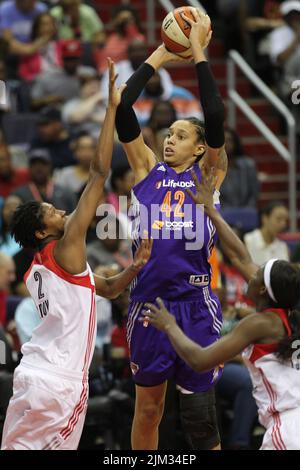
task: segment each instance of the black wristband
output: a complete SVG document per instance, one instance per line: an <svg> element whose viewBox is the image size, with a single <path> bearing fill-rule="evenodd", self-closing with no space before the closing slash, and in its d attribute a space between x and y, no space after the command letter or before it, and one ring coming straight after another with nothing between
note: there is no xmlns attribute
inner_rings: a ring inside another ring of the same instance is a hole
<svg viewBox="0 0 300 470"><path fill-rule="evenodd" d="M224 131L225 110L224 105L215 80L208 63L204 61L196 64L196 69L199 88L200 100L203 111L205 123L205 138L208 145L213 148L219 148L223 146L225 142Z"/></svg>

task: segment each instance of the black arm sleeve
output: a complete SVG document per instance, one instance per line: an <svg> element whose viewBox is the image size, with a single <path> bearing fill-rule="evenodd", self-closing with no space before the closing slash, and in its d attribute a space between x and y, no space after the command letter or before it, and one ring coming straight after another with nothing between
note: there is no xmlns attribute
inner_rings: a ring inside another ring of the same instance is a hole
<svg viewBox="0 0 300 470"><path fill-rule="evenodd" d="M224 126L225 112L224 105L215 80L207 62L204 61L196 64L196 69L198 81L200 98L205 120L205 137L208 145L213 148L218 148L223 146L225 142L224 133Z"/></svg>
<svg viewBox="0 0 300 470"><path fill-rule="evenodd" d="M155 73L155 69L147 63L143 63L128 80L126 89L123 91L120 105L118 106L116 114L116 127L119 139L121 142L126 143L130 142L138 137L141 131L139 124L132 106L139 96L148 81L153 75Z"/></svg>

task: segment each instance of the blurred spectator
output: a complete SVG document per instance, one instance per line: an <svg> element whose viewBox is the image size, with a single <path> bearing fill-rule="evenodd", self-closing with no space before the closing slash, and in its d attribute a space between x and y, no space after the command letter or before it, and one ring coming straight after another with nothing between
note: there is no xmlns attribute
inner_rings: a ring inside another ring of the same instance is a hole
<svg viewBox="0 0 300 470"><path fill-rule="evenodd" d="M15 38L10 30L6 30L2 36L7 45L7 53L11 54L25 57L34 54L47 44L49 42L49 38L44 36L35 39L28 43L24 43L20 41Z"/></svg>
<svg viewBox="0 0 300 470"><path fill-rule="evenodd" d="M250 64L262 79L272 86L276 82L278 73L277 69L273 65L270 58L270 50L271 46L270 35L271 31L284 25L280 9L280 4L282 0L255 0L250 2L243 0L245 7L245 17L242 23L242 29L244 40L245 57Z"/></svg>
<svg viewBox="0 0 300 470"><path fill-rule="evenodd" d="M100 49L99 46L99 38L94 43L94 58L98 71L102 72L107 69L107 57L109 57L116 63L127 59L128 47L133 40L137 39L143 41L145 40L141 27L138 15L136 9L128 5L119 5L113 10L112 21L112 25L113 31L106 40L104 47L102 47L104 43L100 41Z"/></svg>
<svg viewBox="0 0 300 470"><path fill-rule="evenodd" d="M174 85L174 84L166 90L164 90L160 74L157 71L151 78L146 85L142 94L136 102L135 101L134 107L137 117L141 126L145 126L147 123L151 115L153 106L157 101L170 101L176 111L178 120L193 116L202 119L203 117L200 107L199 102L189 91L182 87Z"/></svg>
<svg viewBox="0 0 300 470"><path fill-rule="evenodd" d="M257 200L259 192L259 185L256 168L254 160L245 156L239 136L233 129L226 128L225 133L225 144L229 165L227 175L222 185L221 192L221 197L222 207L256 207Z"/></svg>
<svg viewBox="0 0 300 470"><path fill-rule="evenodd" d="M224 293L225 298L221 297L224 305L224 310L226 310L228 314L228 318L230 318L230 309L234 307L234 318L242 318L248 314L253 312L252 302L250 300L247 296L248 285L241 273L234 267L229 259L221 252L222 259L219 264L223 287L222 296ZM233 226L232 228L239 238L243 238L240 230Z"/></svg>
<svg viewBox="0 0 300 470"><path fill-rule="evenodd" d="M61 114L59 110L51 107L46 107L40 112L37 127L38 132L36 138L31 143L31 148L43 148L47 149L51 156L52 165L54 169L76 164L71 147L71 139L61 120Z"/></svg>
<svg viewBox="0 0 300 470"><path fill-rule="evenodd" d="M0 6L0 32L2 33L6 30L10 30L15 38L22 42L28 42L30 37L31 28L34 20L37 15L47 10L46 5L42 2L34 0L5 0Z"/></svg>
<svg viewBox="0 0 300 470"><path fill-rule="evenodd" d="M16 209L22 202L20 198L14 195L12 195L7 197L4 201L1 211L0 226L0 251L9 256L13 256L21 250L20 246L16 243L14 239L11 235L9 229L11 218L13 214Z"/></svg>
<svg viewBox="0 0 300 470"><path fill-rule="evenodd" d="M100 77L94 76L87 80L82 81L81 85L80 96L72 99L66 102L62 109L62 117L64 122L70 126L74 132L83 131L89 132L94 138L97 138L104 120L106 106L105 105L100 90Z"/></svg>
<svg viewBox="0 0 300 470"><path fill-rule="evenodd" d="M78 96L80 89L80 83L78 75L78 68L80 64L81 53L82 51L80 43L78 40L67 40L61 42L61 51L63 62L63 68L55 68L52 70L46 71L37 77L31 91L32 105L33 109L38 109L44 106L51 105L61 106L66 101Z"/></svg>
<svg viewBox="0 0 300 470"><path fill-rule="evenodd" d="M120 85L126 82L128 79L148 57L148 49L147 44L143 41L136 39L131 42L128 48L128 60L124 60L116 64L116 72L118 75L117 84ZM161 85L163 89L167 96L171 95L173 88L173 83L171 78L168 72L164 68L160 68L158 72L160 76L161 80ZM101 89L103 97L108 98L108 71L106 71L103 76L101 84Z"/></svg>
<svg viewBox="0 0 300 470"><path fill-rule="evenodd" d="M21 199L23 203L32 200L41 201L53 204L57 208L64 210L68 213L70 213L74 210L76 203L76 199L72 192L65 188L54 184L52 178L52 167L51 158L46 149L33 149L29 156L29 169L31 182L27 185L19 188L13 193Z"/></svg>
<svg viewBox="0 0 300 470"><path fill-rule="evenodd" d="M56 40L57 31L54 18L48 13L42 13L36 17L32 27L31 38L32 43L39 41L43 41L43 44L35 54L34 53L26 57L21 58L19 65L19 76L24 80L31 82L39 75L62 67L61 47L60 42Z"/></svg>
<svg viewBox="0 0 300 470"><path fill-rule="evenodd" d="M103 25L96 11L90 6L81 3L81 0L60 0L60 4L51 9L51 14L56 19L58 26L58 32L59 38L66 39L79 39L83 42L91 42L96 34L100 34L104 43L105 35Z"/></svg>
<svg viewBox="0 0 300 470"><path fill-rule="evenodd" d="M0 120L2 121L4 115L8 112L17 112L21 110L23 104L22 97L22 92L24 89L24 85L21 81L17 80L10 79L7 68L6 62L0 59L0 80L5 82L5 97L2 96L0 102Z"/></svg>
<svg viewBox="0 0 300 470"><path fill-rule="evenodd" d="M34 302L32 298L29 297L22 300L19 304L16 310L15 315L15 319L17 332L21 345L22 345L30 340L33 332L34 328L40 324L41 320Z"/></svg>
<svg viewBox="0 0 300 470"><path fill-rule="evenodd" d="M82 133L72 143L74 155L77 162L76 165L66 167L55 172L54 177L55 183L69 190L78 195L84 185L86 184L89 177L89 170L92 159L96 151L96 142L93 137L86 133Z"/></svg>
<svg viewBox="0 0 300 470"><path fill-rule="evenodd" d="M107 196L107 202L113 205L113 206L118 213L120 211L126 213L129 207L131 202L131 190L134 185L134 176L132 171L130 167L128 165L113 169L111 175L110 180L112 191ZM119 197L124 195L127 199L127 203L125 207L120 207L120 202Z"/></svg>
<svg viewBox="0 0 300 470"><path fill-rule="evenodd" d="M172 102L165 100L159 100L155 102L152 108L149 120L146 127L142 129L143 136L147 145L151 148L159 160L163 161L163 146L164 140L168 132L169 127L178 119L177 114Z"/></svg>
<svg viewBox="0 0 300 470"><path fill-rule="evenodd" d="M289 251L286 243L278 239L278 235L287 229L289 214L287 209L283 203L279 202L272 202L262 209L260 215L260 228L255 230L252 232L245 235L244 240L254 263L261 265L273 258L277 258L283 260L289 260Z"/></svg>
<svg viewBox="0 0 300 470"><path fill-rule="evenodd" d="M107 203L111 204L114 208L117 214L118 219L120 223L122 232L126 238L130 239L131 235L131 226L132 224L130 219L128 216L128 211L131 204L131 190L134 185L134 176L132 171L130 167L126 164L118 167L112 170L110 181L112 190L113 191L107 194Z"/></svg>
<svg viewBox="0 0 300 470"><path fill-rule="evenodd" d="M6 308L7 296L10 289L11 284L15 279L15 265L12 258L5 254L0 251L0 325L5 327L6 323Z"/></svg>
<svg viewBox="0 0 300 470"><path fill-rule="evenodd" d="M292 58L295 53L300 53L300 0L284 1L280 9L284 20L286 24L285 25L275 29L271 34L270 39L270 55L274 64L284 67L288 60Z"/></svg>
<svg viewBox="0 0 300 470"><path fill-rule="evenodd" d="M29 179L28 168L14 168L11 156L10 151L7 145L3 141L0 144L0 196L6 197L18 187L28 183Z"/></svg>
<svg viewBox="0 0 300 470"><path fill-rule="evenodd" d="M104 266L117 263L123 270L130 265L132 258L130 243L127 239L123 239L127 236L123 232L122 227L117 217L110 213L107 217L103 217L98 221L97 230L98 238L87 246L87 259L92 269L94 270L99 266Z"/></svg>
<svg viewBox="0 0 300 470"><path fill-rule="evenodd" d="M224 283L226 292L226 300L229 306L233 306L236 308L245 308L250 302L247 296L247 284L245 280L241 275L236 269L235 267L231 265L227 259L220 263L220 272L224 279Z"/></svg>

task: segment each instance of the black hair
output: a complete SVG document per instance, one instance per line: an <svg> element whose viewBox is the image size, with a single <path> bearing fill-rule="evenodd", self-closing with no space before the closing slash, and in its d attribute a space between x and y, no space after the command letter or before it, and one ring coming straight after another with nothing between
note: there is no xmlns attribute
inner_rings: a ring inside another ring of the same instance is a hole
<svg viewBox="0 0 300 470"><path fill-rule="evenodd" d="M286 206L283 202L279 201L272 201L261 209L259 212L259 227L262 227L262 222L263 216L270 216L274 209L278 208L279 207L286 207Z"/></svg>
<svg viewBox="0 0 300 470"><path fill-rule="evenodd" d="M242 145L241 140L239 136L235 130L231 128L225 126L224 131L230 134L232 138L234 146L234 148L232 156L235 157L239 157L244 155L244 150Z"/></svg>
<svg viewBox="0 0 300 470"><path fill-rule="evenodd" d="M300 340L300 312L297 308L300 304L300 269L296 266L286 261L278 260L273 265L271 272L271 286L277 301L276 303L272 301L272 308L281 308L288 311L288 319L291 330L291 337L286 336L279 344L277 355L282 359L290 359L294 351L292 345L295 340Z"/></svg>
<svg viewBox="0 0 300 470"><path fill-rule="evenodd" d="M115 191L116 191L116 181L117 179L121 179L125 176L127 172L131 170L129 165L124 165L114 169L112 172L110 181L112 189Z"/></svg>
<svg viewBox="0 0 300 470"><path fill-rule="evenodd" d="M43 221L42 206L40 202L34 201L30 201L20 205L16 210L13 215L10 225L10 229L11 233L15 240L21 247L26 248L39 248L41 241L36 238L35 233L36 231L45 229L46 227Z"/></svg>
<svg viewBox="0 0 300 470"><path fill-rule="evenodd" d="M201 121L197 118L193 117L188 117L190 118L185 118L182 120L189 122L195 126L196 128L197 136L197 140L200 144L201 143L205 144L205 125L203 121Z"/></svg>
<svg viewBox="0 0 300 470"><path fill-rule="evenodd" d="M190 118L185 118L182 120L189 122L195 126L197 134L197 142L205 144L206 143L205 136L205 125L203 121L201 121L197 118L193 117L188 117ZM195 162L199 162L203 156L204 155L199 155L195 161Z"/></svg>
<svg viewBox="0 0 300 470"><path fill-rule="evenodd" d="M54 26L55 24L55 19L48 11L44 11L36 16L33 22L31 31L31 35L30 37L31 41L35 41L38 37L38 31L40 24L41 20L44 16L48 16L52 19Z"/></svg>

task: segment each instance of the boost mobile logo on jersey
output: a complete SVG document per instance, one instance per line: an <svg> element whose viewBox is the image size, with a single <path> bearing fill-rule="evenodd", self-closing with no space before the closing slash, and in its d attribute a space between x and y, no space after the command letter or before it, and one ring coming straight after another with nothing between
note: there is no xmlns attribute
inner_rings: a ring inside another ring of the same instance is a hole
<svg viewBox="0 0 300 470"><path fill-rule="evenodd" d="M165 221L155 220L152 225L152 229L155 230L162 230L164 226L167 230L173 231L176 231L187 228L193 229L194 225L193 221Z"/></svg>
<svg viewBox="0 0 300 470"><path fill-rule="evenodd" d="M163 228L164 224L164 222L163 221L155 220L152 225L152 229L157 230L161 230Z"/></svg>
<svg viewBox="0 0 300 470"><path fill-rule="evenodd" d="M168 180L164 179L164 180L157 182L155 186L157 188L155 189L160 189L161 187L172 188L190 188L195 186L195 184L191 181L187 182L183 181L179 181L179 182L173 180Z"/></svg>

